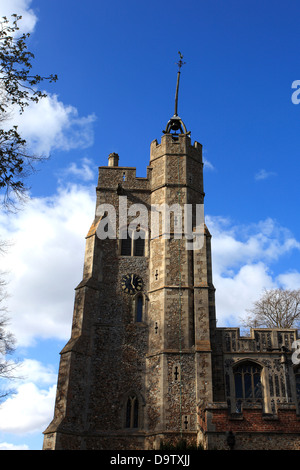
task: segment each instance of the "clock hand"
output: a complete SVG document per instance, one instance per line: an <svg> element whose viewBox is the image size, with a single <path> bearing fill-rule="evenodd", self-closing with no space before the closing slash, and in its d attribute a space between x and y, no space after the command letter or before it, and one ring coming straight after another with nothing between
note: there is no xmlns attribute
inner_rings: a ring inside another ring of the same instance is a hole
<svg viewBox="0 0 300 470"><path fill-rule="evenodd" d="M131 277L131 285L134 289L135 287L133 284L133 274Z"/></svg>

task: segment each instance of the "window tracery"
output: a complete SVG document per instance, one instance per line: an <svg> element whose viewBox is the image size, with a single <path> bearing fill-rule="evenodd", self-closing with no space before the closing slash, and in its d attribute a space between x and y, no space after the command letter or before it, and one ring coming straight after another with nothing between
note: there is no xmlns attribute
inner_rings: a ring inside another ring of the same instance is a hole
<svg viewBox="0 0 300 470"><path fill-rule="evenodd" d="M243 402L262 402L263 395L262 391L261 374L261 368L258 364L249 362L245 362L236 366L233 371L234 377L235 392L236 404L236 411L239 412L241 411L241 406Z"/></svg>
<svg viewBox="0 0 300 470"><path fill-rule="evenodd" d="M121 241L120 239L121 248L120 252L121 256L145 256L145 232L139 228L137 231L126 229L121 231ZM138 237L137 237L136 233L141 232Z"/></svg>
<svg viewBox="0 0 300 470"><path fill-rule="evenodd" d="M138 399L136 395L130 395L127 400L126 409L126 418L125 427L128 428L138 428L139 420L139 403Z"/></svg>

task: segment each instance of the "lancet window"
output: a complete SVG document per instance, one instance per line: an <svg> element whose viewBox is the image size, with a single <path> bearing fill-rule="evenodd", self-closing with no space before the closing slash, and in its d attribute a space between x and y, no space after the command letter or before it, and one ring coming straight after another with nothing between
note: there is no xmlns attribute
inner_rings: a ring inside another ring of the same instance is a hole
<svg viewBox="0 0 300 470"><path fill-rule="evenodd" d="M128 428L138 428L139 420L139 404L137 396L133 395L132 395L128 397L126 408L126 420L125 427Z"/></svg>
<svg viewBox="0 0 300 470"><path fill-rule="evenodd" d="M144 256L145 252L145 233L140 233L140 237L138 239L135 231L129 230L123 230L121 233L121 256ZM142 230L137 230L140 232Z"/></svg>

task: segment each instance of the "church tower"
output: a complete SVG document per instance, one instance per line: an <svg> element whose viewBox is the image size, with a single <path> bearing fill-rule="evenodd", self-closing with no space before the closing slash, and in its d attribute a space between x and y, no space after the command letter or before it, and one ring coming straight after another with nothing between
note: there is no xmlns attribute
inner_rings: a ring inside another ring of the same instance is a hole
<svg viewBox="0 0 300 470"><path fill-rule="evenodd" d="M86 247L82 281L76 288L71 338L61 352L54 417L44 434L44 449L111 449L115 450L146 449L159 449L161 443L175 443L183 439L189 444L196 444L198 437L197 407L199 402L208 403L214 400L213 380L216 358L212 354L216 333L214 290L212 276L210 234L203 220L204 197L202 147L198 142L191 143L190 133L177 113L180 72L183 63L180 55L175 101L175 113L167 124L160 143L155 139L150 146L150 161L145 178L136 177L136 168L120 166L119 156L114 153L108 156L108 165L99 168L95 217L86 238Z"/></svg>

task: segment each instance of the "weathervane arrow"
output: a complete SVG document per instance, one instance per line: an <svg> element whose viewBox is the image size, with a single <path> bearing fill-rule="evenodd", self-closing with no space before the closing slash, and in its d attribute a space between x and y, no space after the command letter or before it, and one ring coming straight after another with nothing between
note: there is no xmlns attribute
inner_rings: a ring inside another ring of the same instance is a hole
<svg viewBox="0 0 300 470"><path fill-rule="evenodd" d="M178 94L179 90L180 72L181 67L186 63L182 61L183 57L183 56L179 50L178 53L180 58L178 62L177 63L178 67L177 80L176 90L175 97L175 108L174 115L177 116L178 116Z"/></svg>
<svg viewBox="0 0 300 470"><path fill-rule="evenodd" d="M168 134L172 131L175 136L178 130L181 134L190 135L190 132L187 132L187 130L183 122L179 116L178 115L178 99L179 87L181 68L185 63L182 59L183 59L183 56L180 51L178 51L179 57L179 61L177 62L178 68L177 77L177 81L175 97L175 108L173 117L168 121L166 128L163 132L164 134Z"/></svg>

